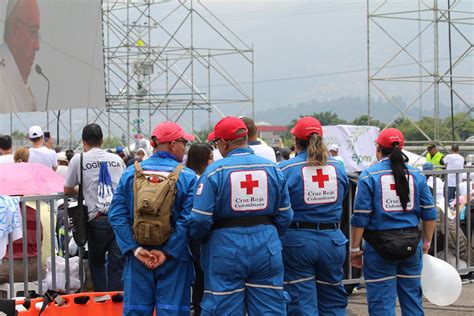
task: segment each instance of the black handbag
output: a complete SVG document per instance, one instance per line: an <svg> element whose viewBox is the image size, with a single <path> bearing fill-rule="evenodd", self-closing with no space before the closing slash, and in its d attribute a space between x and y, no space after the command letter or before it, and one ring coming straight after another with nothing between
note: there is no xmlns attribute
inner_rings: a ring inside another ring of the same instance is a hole
<svg viewBox="0 0 474 316"><path fill-rule="evenodd" d="M363 237L384 259L395 261L405 259L411 256L416 252L421 236L421 231L416 227L406 228L374 231L365 229Z"/></svg>
<svg viewBox="0 0 474 316"><path fill-rule="evenodd" d="M84 205L83 186L83 168L82 170L83 162L83 155L81 152L80 159L80 179L78 197L78 205L74 207L68 208L68 216L69 216L74 239L76 243L79 247L84 247L87 242L88 238L88 208Z"/></svg>

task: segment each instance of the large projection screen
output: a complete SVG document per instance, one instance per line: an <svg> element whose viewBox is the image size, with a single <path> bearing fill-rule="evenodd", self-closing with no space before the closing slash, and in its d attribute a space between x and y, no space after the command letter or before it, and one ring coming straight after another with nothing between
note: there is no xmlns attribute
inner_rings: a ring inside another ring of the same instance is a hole
<svg viewBox="0 0 474 316"><path fill-rule="evenodd" d="M0 113L11 113L94 107L105 107L103 43L101 1L92 0L0 0ZM48 93L48 79L50 84Z"/></svg>

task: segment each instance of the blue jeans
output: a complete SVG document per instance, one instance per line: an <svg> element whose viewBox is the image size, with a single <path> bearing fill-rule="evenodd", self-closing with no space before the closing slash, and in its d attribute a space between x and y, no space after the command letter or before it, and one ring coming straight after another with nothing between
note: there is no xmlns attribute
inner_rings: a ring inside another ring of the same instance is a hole
<svg viewBox="0 0 474 316"><path fill-rule="evenodd" d="M453 201L451 200L455 199L456 187L454 187L448 186L448 202Z"/></svg>
<svg viewBox="0 0 474 316"><path fill-rule="evenodd" d="M120 251L115 239L114 231L108 221L107 216L100 216L88 223L88 239L89 265L95 292L117 291L123 291L123 286L122 276L125 262L125 260Z"/></svg>

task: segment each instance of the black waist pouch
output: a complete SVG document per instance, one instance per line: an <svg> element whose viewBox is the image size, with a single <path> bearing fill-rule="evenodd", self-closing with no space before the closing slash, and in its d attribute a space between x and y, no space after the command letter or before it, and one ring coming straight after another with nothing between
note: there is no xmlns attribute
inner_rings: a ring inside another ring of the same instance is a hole
<svg viewBox="0 0 474 316"><path fill-rule="evenodd" d="M416 252L421 236L421 231L416 227L409 228L405 228L389 230L372 231L365 229L363 237L384 259L395 261L396 260L402 260L411 256Z"/></svg>

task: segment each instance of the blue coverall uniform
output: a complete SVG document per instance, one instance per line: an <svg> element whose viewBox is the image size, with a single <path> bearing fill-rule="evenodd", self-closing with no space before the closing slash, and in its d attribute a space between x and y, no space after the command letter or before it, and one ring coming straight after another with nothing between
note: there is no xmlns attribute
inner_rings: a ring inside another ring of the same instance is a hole
<svg viewBox="0 0 474 316"><path fill-rule="evenodd" d="M288 315L346 315L347 295L342 283L343 277L343 265L345 260L347 239L339 228L342 212L342 203L348 188L348 178L341 164L333 158L329 159L326 166L307 166L308 155L306 149L291 159L279 164L287 180L289 188L291 203L294 213L293 223L286 233L282 238L285 273L285 289L290 295L291 300L288 309ZM314 223L316 227L304 229L299 228L300 223Z"/></svg>
<svg viewBox="0 0 474 316"><path fill-rule="evenodd" d="M174 228L167 242L159 247L143 247L147 249L159 249L170 255L163 265L153 270L149 269L134 256L133 251L140 246L134 238L132 229L134 217L134 204L133 187L135 167L131 166L122 175L108 213L110 223L114 229L119 248L126 257L126 263L123 276L124 282L124 300L123 315L151 315L156 305L157 315L190 315L190 288L194 278L194 271L188 245L188 226L193 200L193 195L197 181L197 177L191 169L185 168L181 171L177 184L177 190L173 209L172 224ZM166 152L157 152L141 163L142 169L171 173L179 163L174 156Z"/></svg>
<svg viewBox="0 0 474 316"><path fill-rule="evenodd" d="M353 214L351 220L352 226L378 231L394 229L415 227L419 225L420 220L436 220L437 215L432 196L424 175L420 173L418 169L408 166L409 176L410 199L406 211L402 209L399 198L396 194L394 180L392 173L390 160L385 158L375 165L362 172L359 179ZM400 303L402 315L423 315L420 279L422 267L422 242L420 241L416 253L408 258L396 261L386 260L367 242L364 246L363 271L366 284L369 315L395 315L395 307L397 292Z"/></svg>
<svg viewBox="0 0 474 316"><path fill-rule="evenodd" d="M293 212L290 205L287 185L283 175L279 168L269 160L256 156L251 148L239 148L233 150L223 159L211 164L200 178L195 197L190 225L191 238L204 241L201 250L201 263L204 273L204 297L201 303L202 315L244 315L245 308L249 315L285 315L286 302L283 287L283 266L281 252L282 248L279 236L285 232L292 219ZM267 215L271 217L273 225L260 224L255 226L211 229L212 225L223 219L260 216Z"/></svg>

